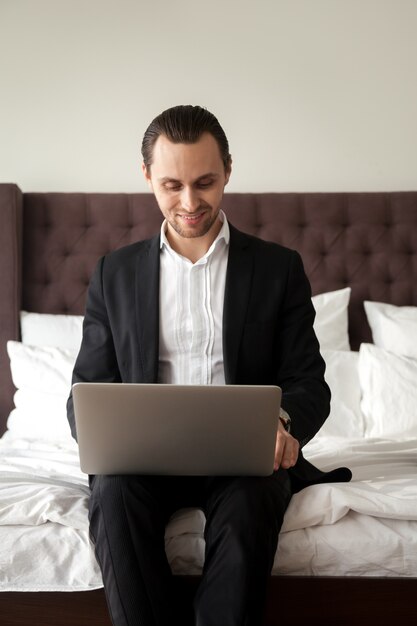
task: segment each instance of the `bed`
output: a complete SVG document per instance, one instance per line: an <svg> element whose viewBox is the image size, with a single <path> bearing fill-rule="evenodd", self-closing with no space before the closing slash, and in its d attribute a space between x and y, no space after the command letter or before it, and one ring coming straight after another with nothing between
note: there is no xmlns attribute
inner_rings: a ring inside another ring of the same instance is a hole
<svg viewBox="0 0 417 626"><path fill-rule="evenodd" d="M284 523L269 588L265 626L319 624L326 626L414 624L417 583L417 399L416 309L417 305L417 192L388 193L225 194L223 207L230 221L244 231L292 247L301 253L312 287L317 316L317 330L333 393L332 412L323 432L306 447L305 454L323 470L346 464L353 470L353 483L310 487L293 498ZM76 445L69 440L61 407L80 331L87 284L97 259L108 251L157 233L162 218L151 194L22 193L15 184L1 184L0 189L0 372L0 465L0 623L5 626L40 624L44 626L110 626L101 580L88 537L86 513L87 482L78 465ZM179 592L189 599L196 588L204 554L202 513L196 510L182 510L169 524L165 542Z"/></svg>

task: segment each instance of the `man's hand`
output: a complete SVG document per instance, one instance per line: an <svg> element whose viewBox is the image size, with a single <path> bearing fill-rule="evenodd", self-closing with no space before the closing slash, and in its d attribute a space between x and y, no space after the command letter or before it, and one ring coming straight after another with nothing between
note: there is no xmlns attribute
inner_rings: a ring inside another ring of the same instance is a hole
<svg viewBox="0 0 417 626"><path fill-rule="evenodd" d="M279 421L276 442L274 468L275 472L280 467L287 469L294 466L297 460L299 451L299 442L286 431L280 419Z"/></svg>

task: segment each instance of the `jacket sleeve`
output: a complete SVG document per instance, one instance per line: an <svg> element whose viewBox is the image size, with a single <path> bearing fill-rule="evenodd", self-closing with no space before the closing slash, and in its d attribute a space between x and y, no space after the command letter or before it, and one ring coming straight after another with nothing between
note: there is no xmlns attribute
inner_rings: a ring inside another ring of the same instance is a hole
<svg viewBox="0 0 417 626"><path fill-rule="evenodd" d="M292 418L291 434L298 439L302 448L313 437L323 424L330 411L330 390L324 379L325 365L320 353L320 347L313 328L315 312L311 299L311 290L309 282L305 274L301 258L298 253L293 252L289 268L285 295L278 322L278 340L277 344L278 358L278 384L283 389L282 406Z"/></svg>
<svg viewBox="0 0 417 626"><path fill-rule="evenodd" d="M103 272L105 256L98 263L91 279L88 291L85 315L83 325L83 337L79 353L73 370L72 383L81 382L122 382L117 362L113 339L108 317L106 304L103 292ZM77 440L72 393L71 391L67 404L67 415L73 437Z"/></svg>

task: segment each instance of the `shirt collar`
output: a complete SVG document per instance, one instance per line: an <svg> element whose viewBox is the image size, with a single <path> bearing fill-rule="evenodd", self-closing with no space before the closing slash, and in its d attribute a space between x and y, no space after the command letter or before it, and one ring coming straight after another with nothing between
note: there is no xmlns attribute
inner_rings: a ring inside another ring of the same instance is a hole
<svg viewBox="0 0 417 626"><path fill-rule="evenodd" d="M230 230L228 222L225 213L220 209L219 216L220 220L222 224L221 228L216 238L210 247L205 256L209 255L217 246L220 241L224 240L226 247L229 243L230 237ZM164 246L171 251L174 252L168 241L166 234L167 226L167 222L165 218L161 226L160 241L160 249L162 250Z"/></svg>

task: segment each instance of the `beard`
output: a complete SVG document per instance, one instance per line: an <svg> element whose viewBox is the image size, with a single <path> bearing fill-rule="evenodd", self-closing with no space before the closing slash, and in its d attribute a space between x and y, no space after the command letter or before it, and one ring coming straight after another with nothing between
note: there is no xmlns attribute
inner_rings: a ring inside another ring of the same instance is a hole
<svg viewBox="0 0 417 626"><path fill-rule="evenodd" d="M208 205L205 205L200 207L192 214L197 216L202 213L203 213L201 220L196 224L187 225L184 219L176 217L171 218L167 220L169 224L178 235L185 238L196 238L205 236L211 229L217 221L219 216L220 208L214 213L212 211L212 207ZM185 210L184 214L188 213Z"/></svg>

